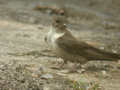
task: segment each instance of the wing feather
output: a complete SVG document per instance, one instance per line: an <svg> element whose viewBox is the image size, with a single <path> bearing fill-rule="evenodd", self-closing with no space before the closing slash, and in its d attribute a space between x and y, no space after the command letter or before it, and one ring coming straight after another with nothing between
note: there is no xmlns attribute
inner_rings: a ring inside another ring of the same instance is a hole
<svg viewBox="0 0 120 90"><path fill-rule="evenodd" d="M64 35L64 36L57 39L56 42L58 46L66 52L70 54L78 56L76 55L80 56L79 55L86 58L86 59L91 60L99 60L97 59L104 60L109 60L107 59L112 60L120 58L120 55L108 52L106 52L102 50L96 48L86 43L81 41L79 42L74 38L69 38Z"/></svg>

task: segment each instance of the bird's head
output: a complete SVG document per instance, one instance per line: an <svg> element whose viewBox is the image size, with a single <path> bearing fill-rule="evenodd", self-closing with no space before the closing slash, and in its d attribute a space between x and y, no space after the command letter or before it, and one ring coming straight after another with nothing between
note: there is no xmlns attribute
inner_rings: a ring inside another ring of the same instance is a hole
<svg viewBox="0 0 120 90"><path fill-rule="evenodd" d="M67 34L68 33L70 32L66 29L66 24L65 23L67 22L65 18L63 17L56 16L58 17L54 17L52 21L52 27L51 25L50 30L45 37L45 40L47 43L52 42L53 43L54 42L59 38Z"/></svg>
<svg viewBox="0 0 120 90"><path fill-rule="evenodd" d="M67 21L66 18L62 17L61 17L57 16L59 17L54 17L52 22L52 26L56 31L56 32L60 33L58 32L66 32L66 25Z"/></svg>

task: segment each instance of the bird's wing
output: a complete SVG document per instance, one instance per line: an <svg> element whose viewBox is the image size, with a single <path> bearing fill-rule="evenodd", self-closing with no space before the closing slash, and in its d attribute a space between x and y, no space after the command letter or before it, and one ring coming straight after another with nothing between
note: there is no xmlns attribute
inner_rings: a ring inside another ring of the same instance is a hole
<svg viewBox="0 0 120 90"><path fill-rule="evenodd" d="M66 51L68 53L73 54L77 54L75 55L79 54L77 55L81 54L82 56L83 52L85 55L87 53L87 49L88 51L91 47L91 46L83 42L79 42L75 39L63 36L63 37L58 38L56 41L57 45L62 49L64 49L64 51Z"/></svg>
<svg viewBox="0 0 120 90"><path fill-rule="evenodd" d="M70 54L76 55L77 57L77 55L82 56L88 59L95 59L93 60L102 59L100 60L107 59L111 59L112 60L113 59L120 58L120 56L119 56L116 54L111 53L107 52L104 51L96 48L92 46L87 44L87 43L80 41L78 41L74 38L71 39L71 38L63 36L63 37L58 38L56 41L57 45L66 52Z"/></svg>

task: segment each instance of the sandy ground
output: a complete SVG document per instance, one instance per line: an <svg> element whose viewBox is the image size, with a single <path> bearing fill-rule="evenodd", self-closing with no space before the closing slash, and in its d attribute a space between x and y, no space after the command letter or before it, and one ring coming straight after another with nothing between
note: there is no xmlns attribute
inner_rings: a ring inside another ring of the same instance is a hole
<svg viewBox="0 0 120 90"><path fill-rule="evenodd" d="M66 73L67 69L61 70L56 69L52 69L51 66L55 66L60 60L54 56L50 50L49 46L44 42L44 36L49 30L51 19L53 15L47 12L38 11L34 9L37 5L44 6L52 7L65 8L67 13L67 19L69 20L68 27L71 31L77 38L85 41L99 48L104 49L107 51L120 53L120 13L119 8L120 10L120 4L119 0L90 0L92 1L86 0L30 0L0 0L0 90L82 90L80 89L76 89L72 87L74 81L89 83L93 82L98 83L102 90L119 90L120 86L120 63L114 62L88 62L86 66L87 70L83 73L76 72L74 73ZM89 90L85 88L90 86L86 84L83 90ZM97 88L93 90L98 90Z"/></svg>

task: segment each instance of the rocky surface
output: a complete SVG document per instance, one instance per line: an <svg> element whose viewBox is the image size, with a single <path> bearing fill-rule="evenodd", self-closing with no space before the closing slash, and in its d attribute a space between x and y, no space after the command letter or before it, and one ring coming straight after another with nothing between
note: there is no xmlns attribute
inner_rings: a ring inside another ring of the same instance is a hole
<svg viewBox="0 0 120 90"><path fill-rule="evenodd" d="M63 10L66 12L63 14L68 20L68 27L71 31L77 38L85 41L99 48L112 52L120 53L120 13L119 9L120 9L120 0L45 0L0 0L0 90L89 90L87 89L94 90L118 90L120 87L120 63L114 62L90 62L85 65L86 70L82 73L79 72L80 68L77 72L70 73L66 71L69 69L63 69L51 68L51 66L55 66L61 62L61 59L55 57L50 50L49 46L44 42L44 37L46 33L49 30L52 16L54 15L58 15L55 10ZM41 10L35 10L35 6L46 7L49 9Z"/></svg>

